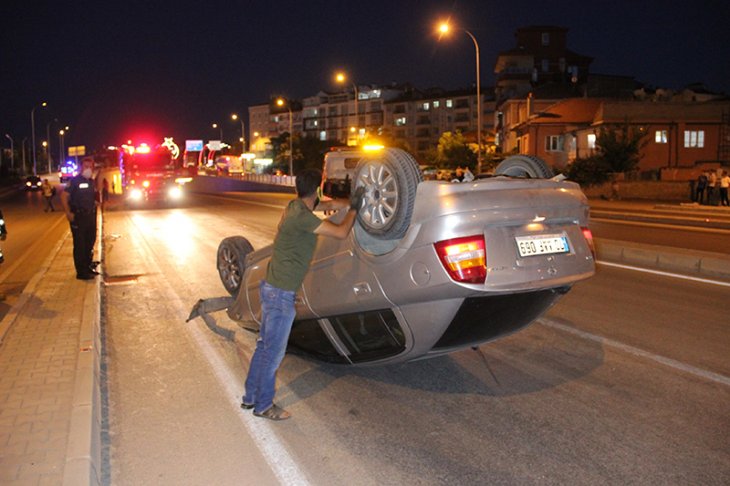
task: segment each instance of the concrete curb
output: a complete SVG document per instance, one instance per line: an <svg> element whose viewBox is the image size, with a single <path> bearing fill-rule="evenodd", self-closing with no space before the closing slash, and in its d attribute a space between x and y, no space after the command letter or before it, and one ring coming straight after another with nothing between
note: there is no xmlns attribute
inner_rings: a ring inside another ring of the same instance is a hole
<svg viewBox="0 0 730 486"><path fill-rule="evenodd" d="M97 486L101 484L101 429L102 425L101 406L101 379L100 375L101 349L100 319L101 315L101 278L97 278L93 286L88 286L84 299L81 327L79 334L79 346L72 404L71 422L66 452L66 460L63 477L63 486ZM101 262L102 259L102 213L98 212L96 249Z"/></svg>
<svg viewBox="0 0 730 486"><path fill-rule="evenodd" d="M595 241L598 259L609 262L629 264L647 268L702 277L726 279L730 280L730 255L669 247L643 244L623 241L597 238Z"/></svg>

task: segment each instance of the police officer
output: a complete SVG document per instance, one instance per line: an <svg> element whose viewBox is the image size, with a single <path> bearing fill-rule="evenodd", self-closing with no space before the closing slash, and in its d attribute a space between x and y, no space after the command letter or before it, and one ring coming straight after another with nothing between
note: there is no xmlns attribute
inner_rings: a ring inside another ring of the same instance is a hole
<svg viewBox="0 0 730 486"><path fill-rule="evenodd" d="M96 237L96 209L95 186L92 178L93 166L93 159L85 157L82 161L82 168L81 173L70 180L61 196L61 201L68 219L73 237L73 254L77 280L91 280L99 273L92 268L93 249Z"/></svg>

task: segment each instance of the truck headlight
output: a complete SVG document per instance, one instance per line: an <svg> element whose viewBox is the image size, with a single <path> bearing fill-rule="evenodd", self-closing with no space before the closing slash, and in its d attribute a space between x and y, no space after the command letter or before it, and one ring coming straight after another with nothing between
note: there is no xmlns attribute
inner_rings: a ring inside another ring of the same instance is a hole
<svg viewBox="0 0 730 486"><path fill-rule="evenodd" d="M183 194L182 189L180 186L173 186L168 190L168 194L170 198L175 199L179 199L181 198Z"/></svg>
<svg viewBox="0 0 730 486"><path fill-rule="evenodd" d="M129 198L132 200L141 200L143 197L143 193L140 189L134 188L130 190L129 194Z"/></svg>

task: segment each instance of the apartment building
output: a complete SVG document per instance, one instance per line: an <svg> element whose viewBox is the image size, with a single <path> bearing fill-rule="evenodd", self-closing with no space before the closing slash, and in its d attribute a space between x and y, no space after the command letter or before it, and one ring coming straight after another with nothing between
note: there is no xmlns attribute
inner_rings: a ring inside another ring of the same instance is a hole
<svg viewBox="0 0 730 486"><path fill-rule="evenodd" d="M417 158L423 159L428 151L436 147L440 137L444 132L462 131L471 143L476 143L477 115L477 101L475 89L450 91L438 88L422 91L407 85L391 85L387 86L357 86L357 102L354 90L333 93L323 91L302 100L301 110L293 112L294 133L354 146L369 140L390 138L406 145ZM251 143L255 145L257 138L275 137L289 130L288 121L289 113L274 109L272 104L253 106L249 108ZM482 96L482 143L494 143L495 102L492 95L489 87Z"/></svg>

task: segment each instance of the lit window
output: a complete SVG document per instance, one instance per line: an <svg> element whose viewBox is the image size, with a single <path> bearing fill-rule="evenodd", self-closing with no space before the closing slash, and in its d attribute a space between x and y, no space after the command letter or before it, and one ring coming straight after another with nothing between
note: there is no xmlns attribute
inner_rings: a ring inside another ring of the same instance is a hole
<svg viewBox="0 0 730 486"><path fill-rule="evenodd" d="M313 122L313 126L316 127L318 126L318 120L314 120Z"/></svg>
<svg viewBox="0 0 730 486"><path fill-rule="evenodd" d="M327 139L327 132L323 130L321 132L320 130L319 137L320 141L326 141Z"/></svg>
<svg viewBox="0 0 730 486"><path fill-rule="evenodd" d="M655 141L656 143L665 144L667 143L667 130L658 130L656 131L655 132Z"/></svg>
<svg viewBox="0 0 730 486"><path fill-rule="evenodd" d="M594 134L588 134L587 136L587 140L588 148L591 149L595 149L596 147L596 135Z"/></svg>
<svg viewBox="0 0 730 486"><path fill-rule="evenodd" d="M550 43L550 34L546 32L545 32L541 34L541 42L543 46L548 46Z"/></svg>
<svg viewBox="0 0 730 486"><path fill-rule="evenodd" d="M446 102L446 107L448 108L452 108L453 106L453 100L449 99L447 99Z"/></svg>
<svg viewBox="0 0 730 486"><path fill-rule="evenodd" d="M440 102L438 101L434 101L433 103L433 107L435 108L439 108L440 104Z"/></svg>
<svg viewBox="0 0 730 486"><path fill-rule="evenodd" d="M562 136L556 135L546 136L546 140L545 149L547 151L561 151L563 144Z"/></svg>
<svg viewBox="0 0 730 486"><path fill-rule="evenodd" d="M704 130L684 130L684 148L700 148L704 147Z"/></svg>
<svg viewBox="0 0 730 486"><path fill-rule="evenodd" d="M430 103L426 102L424 103L423 103L422 107L424 111L428 111L430 108Z"/></svg>
<svg viewBox="0 0 730 486"><path fill-rule="evenodd" d="M398 126L402 126L406 125L406 117L399 117L395 119L395 125Z"/></svg>

